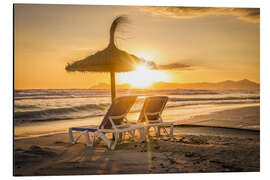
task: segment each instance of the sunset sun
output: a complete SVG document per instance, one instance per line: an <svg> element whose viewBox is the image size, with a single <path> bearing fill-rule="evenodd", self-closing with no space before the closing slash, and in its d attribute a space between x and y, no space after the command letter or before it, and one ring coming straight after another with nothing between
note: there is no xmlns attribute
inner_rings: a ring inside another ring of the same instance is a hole
<svg viewBox="0 0 270 180"><path fill-rule="evenodd" d="M132 85L133 87L138 88L145 88L155 82L162 81L168 82L169 78L166 72L161 71L148 69L147 66L141 65L136 68L136 71L122 74L119 75L119 82L122 83L128 83Z"/></svg>

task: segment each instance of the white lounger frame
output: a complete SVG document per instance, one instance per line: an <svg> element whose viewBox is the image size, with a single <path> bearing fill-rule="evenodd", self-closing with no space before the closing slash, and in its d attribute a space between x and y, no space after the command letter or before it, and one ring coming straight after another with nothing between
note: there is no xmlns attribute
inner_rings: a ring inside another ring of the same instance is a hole
<svg viewBox="0 0 270 180"><path fill-rule="evenodd" d="M139 142L143 141L145 138L145 127L147 127L143 124L135 124L128 122L127 117L126 119L126 114L119 116L109 116L108 118L110 121L112 125L112 129L99 128L98 127L96 131L91 133L91 131L86 130L81 133L75 140L72 133L72 128L69 129L69 136L71 144L75 144L82 135L84 135L86 139L86 142L87 146L94 146L94 145L96 138L100 138L101 139L105 142L109 149L110 149L114 150L118 142L122 140L123 136L127 131L131 136L134 141L135 139L135 131L138 130L140 135ZM105 135L107 133L111 133L113 134L115 139L113 144ZM112 120L116 119L120 119L122 118L124 119L123 123L119 125L115 125L114 121ZM93 134L89 137L89 133Z"/></svg>
<svg viewBox="0 0 270 180"><path fill-rule="evenodd" d="M156 131L157 136L160 136L160 128L162 128L165 134L169 136L170 139L173 139L173 127L174 127L172 122L163 122L161 114L161 112L154 112L152 113L144 113L144 115L146 122L147 130L147 134L149 134L149 129L152 127L156 128L155 129L155 133ZM149 116L158 116L158 119L153 120L149 120L148 117ZM167 132L166 127L169 127L170 129L170 133Z"/></svg>

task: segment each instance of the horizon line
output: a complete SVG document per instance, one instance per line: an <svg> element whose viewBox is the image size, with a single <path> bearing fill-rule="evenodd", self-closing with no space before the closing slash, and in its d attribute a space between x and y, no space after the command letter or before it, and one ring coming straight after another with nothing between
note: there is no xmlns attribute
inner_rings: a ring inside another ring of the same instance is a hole
<svg viewBox="0 0 270 180"><path fill-rule="evenodd" d="M89 87L87 88L52 88L17 88L17 89L13 87L13 90L90 90L109 90L110 88L97 89ZM257 89L261 89L260 88L260 82L253 81L248 79L243 79L239 80L228 80L213 82L204 82L206 81L200 82L187 82L183 83L175 82L171 82L159 81L154 83L159 83L161 82L170 84L191 84L208 83L213 84L220 83L228 81L238 82L240 81L247 80L251 82L256 83L259 85L259 88ZM148 88L135 88L131 86L130 88L119 88L117 89L126 90L124 89L129 90L131 89L136 90L148 90ZM116 86L119 85L131 85L128 83L118 83L120 84L116 84ZM189 89L187 88L172 88L168 90L185 89ZM94 86L102 83L105 84L109 85L110 84L105 82L101 82L91 86ZM213 89L203 88L201 89L210 90L222 90L220 89ZM154 89L157 90L161 90L159 89ZM197 88L194 89L198 90ZM234 89L236 88L231 88Z"/></svg>

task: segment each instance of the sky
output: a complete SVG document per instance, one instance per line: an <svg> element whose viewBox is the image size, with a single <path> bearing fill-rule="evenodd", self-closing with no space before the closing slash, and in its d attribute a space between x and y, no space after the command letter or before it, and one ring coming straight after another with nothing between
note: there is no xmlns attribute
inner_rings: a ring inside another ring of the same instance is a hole
<svg viewBox="0 0 270 180"><path fill-rule="evenodd" d="M155 63L163 67L162 73L168 77L164 81L181 83L198 82L217 82L227 80L235 80L248 79L260 83L260 10L255 8L210 8L188 7L154 7L120 6L69 5L43 5L15 4L14 9L14 81L15 89L55 89L78 88L88 88L99 83L110 83L109 74L105 73L92 73L66 72L64 67L67 63L82 59L106 47L109 41L109 29L114 17L121 15L128 15L129 23L117 33L117 46L121 49ZM123 76L130 76L126 73L117 76L117 83L123 82Z"/></svg>

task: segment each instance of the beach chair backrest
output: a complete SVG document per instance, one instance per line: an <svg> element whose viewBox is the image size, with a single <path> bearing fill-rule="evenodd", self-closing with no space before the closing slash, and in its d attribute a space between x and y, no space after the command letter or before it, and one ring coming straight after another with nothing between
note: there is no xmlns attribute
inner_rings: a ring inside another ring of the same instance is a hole
<svg viewBox="0 0 270 180"><path fill-rule="evenodd" d="M160 116L161 116L162 112L163 111L168 100L168 97L166 96L152 96L154 97L149 97L145 99L144 104L139 117L138 122L144 122L146 121L145 116L145 114L157 113L159 114L149 115L147 116L148 120L152 121L159 120Z"/></svg>
<svg viewBox="0 0 270 180"><path fill-rule="evenodd" d="M109 109L104 117L103 121L102 122L99 127L99 128L110 129L112 128L112 125L109 119L110 116L125 116L130 110L133 104L135 103L137 96L125 96L121 97L115 98ZM116 125L120 125L123 122L124 118L119 118L121 119L113 119L113 123Z"/></svg>

